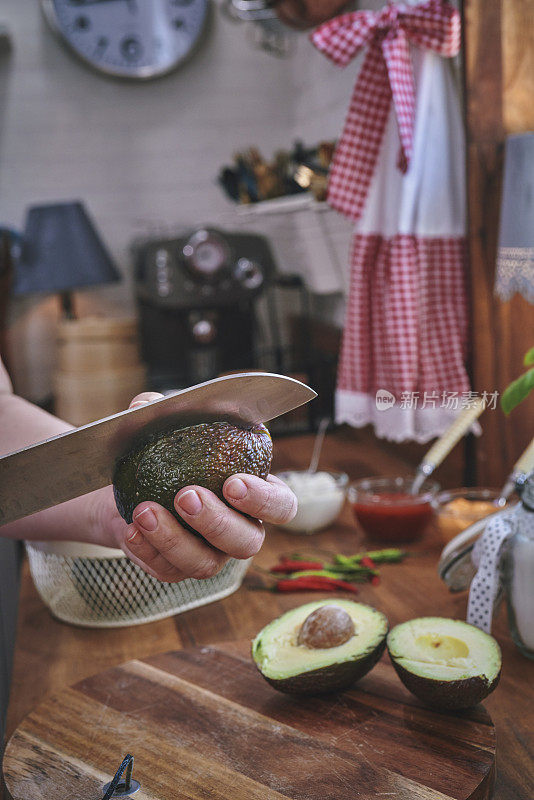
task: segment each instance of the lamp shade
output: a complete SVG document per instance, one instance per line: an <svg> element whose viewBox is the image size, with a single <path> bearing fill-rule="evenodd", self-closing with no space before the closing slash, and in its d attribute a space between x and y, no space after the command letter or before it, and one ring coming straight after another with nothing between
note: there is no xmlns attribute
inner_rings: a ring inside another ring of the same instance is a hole
<svg viewBox="0 0 534 800"><path fill-rule="evenodd" d="M100 238L81 201L34 206L28 209L21 258L16 266L13 287L14 295L24 295L41 292L50 293L67 292L74 289L116 282L122 279L109 253Z"/></svg>
<svg viewBox="0 0 534 800"><path fill-rule="evenodd" d="M534 132L508 136L506 141L503 189L502 195L495 292L502 300L509 300L515 292L519 292L527 299L534 303Z"/></svg>

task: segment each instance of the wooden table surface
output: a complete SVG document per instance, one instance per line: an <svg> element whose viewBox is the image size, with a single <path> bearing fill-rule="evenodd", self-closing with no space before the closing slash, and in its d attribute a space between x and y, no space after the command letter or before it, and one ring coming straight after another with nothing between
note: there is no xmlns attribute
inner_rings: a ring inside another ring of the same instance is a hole
<svg viewBox="0 0 534 800"><path fill-rule="evenodd" d="M194 644L200 645L253 637L262 626L285 610L323 595L294 594L277 595L256 589L261 577L251 569L241 589L229 598L162 621L118 630L77 628L54 620L37 596L25 565L23 576L11 696L7 724L8 738L27 713L48 694L114 665ZM496 800L531 800L534 795L534 663L522 657L511 642L503 612L494 630L503 651L503 672L499 687L485 703L497 728L497 765ZM450 594L435 572L441 546L436 534L430 534L422 543L408 547L413 556L400 565L382 566L382 583L377 587L363 585L358 599L385 611L391 625L417 616L438 615L465 619L466 593ZM321 467L347 471L352 479L367 475L406 472L406 466L398 456L369 443L359 446L357 441L340 431L327 437L321 461ZM310 537L303 537L270 528L263 548L254 563L265 568L276 562L278 554L317 547L334 552L353 553L365 544L352 521L350 509L346 506L337 524L329 530ZM276 441L276 467L301 467L308 463L312 447L311 436Z"/></svg>

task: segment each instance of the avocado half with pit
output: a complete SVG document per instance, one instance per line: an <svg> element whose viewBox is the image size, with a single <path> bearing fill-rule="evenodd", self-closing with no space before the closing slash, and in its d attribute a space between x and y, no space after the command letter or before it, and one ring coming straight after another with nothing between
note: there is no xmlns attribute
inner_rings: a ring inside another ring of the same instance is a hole
<svg viewBox="0 0 534 800"><path fill-rule="evenodd" d="M257 425L247 429L225 422L210 422L171 430L151 436L131 449L116 465L113 478L114 495L118 511L127 522L131 523L134 509L142 501L152 500L163 506L182 522L174 507L174 497L181 488L190 485L199 485L210 490L223 500L222 488L227 478L236 473L248 473L265 479L269 472L272 456L272 439L264 425Z"/></svg>
<svg viewBox="0 0 534 800"><path fill-rule="evenodd" d="M385 615L370 606L342 599L314 601L291 610L271 622L259 632L252 644L252 657L262 676L277 690L291 694L311 695L339 691L348 687L364 676L378 661L385 648L388 625Z"/></svg>
<svg viewBox="0 0 534 800"><path fill-rule="evenodd" d="M476 627L462 621L436 617L416 618L396 626L390 632L387 638L388 651L394 667L405 687L426 704L442 709L453 710L472 707L489 695L497 686L501 670L501 651L495 639Z"/></svg>

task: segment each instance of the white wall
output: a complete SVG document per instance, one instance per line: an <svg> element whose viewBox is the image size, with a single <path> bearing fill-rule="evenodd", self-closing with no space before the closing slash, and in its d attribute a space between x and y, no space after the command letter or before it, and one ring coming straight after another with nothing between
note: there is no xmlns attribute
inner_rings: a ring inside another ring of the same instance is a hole
<svg viewBox="0 0 534 800"><path fill-rule="evenodd" d="M299 38L297 45L297 52L293 64L293 83L295 95L294 120L293 127L296 133L305 131L307 139L312 142L323 138L338 138L342 130L344 121L363 56L359 56L345 68L338 67L312 46L306 38ZM352 223L344 217L336 216L329 222L333 230L331 240L336 242L337 261L345 266L345 287L348 288L349 273L348 266L349 251ZM317 296L314 303L316 315L336 324L343 326L345 307L345 295L339 295ZM377 7L382 0L366 0L365 7Z"/></svg>
<svg viewBox="0 0 534 800"><path fill-rule="evenodd" d="M0 223L22 227L26 207L32 203L82 198L126 278L123 285L77 294L80 311L132 311L128 245L134 236L172 227L229 218L232 208L215 182L218 171L236 149L256 143L267 156L299 135L308 142L338 134L355 76L351 68L342 73L313 49L304 36L299 37L293 58L280 60L250 46L243 27L229 23L214 9L210 31L202 48L186 66L168 77L144 84L130 84L96 75L67 52L49 31L36 3L29 0L1 0L0 21L6 24L14 41L11 56L0 57ZM18 391L36 399L48 393L53 352L55 303L49 299L36 305L35 301L16 304L13 312L14 376ZM36 352L36 340L43 344Z"/></svg>
<svg viewBox="0 0 534 800"><path fill-rule="evenodd" d="M298 37L292 72L295 98L293 127L295 131L306 131L306 135L311 141L322 138L336 138L340 133L358 73L360 58L356 59L345 68L340 68L323 55L309 42L307 37Z"/></svg>

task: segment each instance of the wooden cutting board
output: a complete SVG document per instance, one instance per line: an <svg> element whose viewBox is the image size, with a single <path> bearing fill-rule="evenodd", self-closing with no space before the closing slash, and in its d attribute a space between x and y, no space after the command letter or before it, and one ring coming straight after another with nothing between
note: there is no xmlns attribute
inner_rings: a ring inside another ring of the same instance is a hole
<svg viewBox="0 0 534 800"><path fill-rule="evenodd" d="M352 691L325 698L294 698L278 693L263 680L249 658L249 641L177 651L130 662L96 675L43 701L19 726L7 746L4 762L5 782L14 800L101 800L103 784L110 780L126 752L135 755L134 776L142 784L135 800L283 800L365 800L373 798L404 800L490 799L494 780L495 738L492 720L482 707L454 715L427 710L405 690L385 657Z"/></svg>

